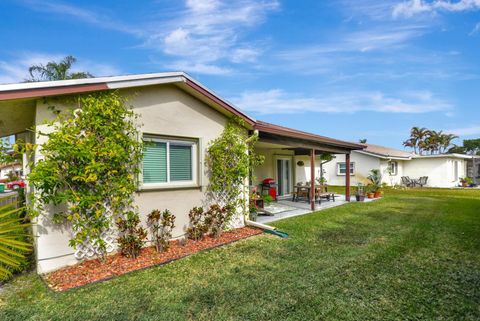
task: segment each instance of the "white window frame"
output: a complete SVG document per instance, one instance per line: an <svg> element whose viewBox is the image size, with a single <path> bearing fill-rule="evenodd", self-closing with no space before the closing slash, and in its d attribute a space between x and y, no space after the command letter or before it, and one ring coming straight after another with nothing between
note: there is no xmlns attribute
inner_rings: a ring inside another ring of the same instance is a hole
<svg viewBox="0 0 480 321"><path fill-rule="evenodd" d="M139 179L140 190L157 189L188 188L199 186L198 173L198 164L199 160L198 149L198 139L190 138L169 138L161 135L145 134L142 141L146 142L150 141L162 143L166 143L167 174L167 182L145 183L143 181L143 159L142 164L141 173ZM192 180L186 181L170 181L170 143L177 145L191 146L192 150L192 158L191 162L192 166Z"/></svg>
<svg viewBox="0 0 480 321"><path fill-rule="evenodd" d="M341 173L340 170L340 164L345 164L345 168L347 171L346 166L346 162L337 162L337 176L346 176L346 171L345 173ZM352 166L352 170L350 174L350 176L354 176L355 175L355 171L356 167L355 166L355 162L350 162L351 166Z"/></svg>
<svg viewBox="0 0 480 321"><path fill-rule="evenodd" d="M397 176L398 174L398 161L389 161L388 164L390 176ZM392 170L392 167L391 167L394 163L394 170Z"/></svg>

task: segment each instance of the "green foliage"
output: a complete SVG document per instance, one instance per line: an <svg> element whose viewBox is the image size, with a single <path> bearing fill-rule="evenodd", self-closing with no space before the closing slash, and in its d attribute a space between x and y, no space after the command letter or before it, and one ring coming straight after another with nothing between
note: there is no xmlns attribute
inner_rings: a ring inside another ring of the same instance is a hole
<svg viewBox="0 0 480 321"><path fill-rule="evenodd" d="M27 82L47 81L51 81L72 79L76 79L89 78L93 77L90 73L86 72L70 72L72 65L76 62L76 58L72 56L67 56L59 62L55 62L53 61L49 62L45 65L42 64L38 65L34 65L29 68L29 73L31 78Z"/></svg>
<svg viewBox="0 0 480 321"><path fill-rule="evenodd" d="M193 240L198 241L202 239L204 235L208 230L208 226L205 225L204 220L204 209L201 207L195 207L189 211L189 226L186 231L189 238Z"/></svg>
<svg viewBox="0 0 480 321"><path fill-rule="evenodd" d="M469 185L473 183L473 179L469 177L462 177L464 178L460 178L460 182L468 186Z"/></svg>
<svg viewBox="0 0 480 321"><path fill-rule="evenodd" d="M466 152L467 152L474 155L480 155L480 138L476 138L478 139L467 139L463 141L463 146Z"/></svg>
<svg viewBox="0 0 480 321"><path fill-rule="evenodd" d="M274 200L272 196L270 195L262 195L262 198L265 204L270 204Z"/></svg>
<svg viewBox="0 0 480 321"><path fill-rule="evenodd" d="M382 176L381 173L379 169L373 169L370 171L370 175L367 177L371 182L371 191L373 192L377 192L381 189L382 185L381 180L382 180Z"/></svg>
<svg viewBox="0 0 480 321"><path fill-rule="evenodd" d="M455 135L443 133L443 131L430 130L426 128L412 127L410 134L410 138L403 142L403 146L413 148L415 153L419 153L421 156L424 152L428 152L431 154L438 154L445 153L449 148L452 144L452 141L459 137Z"/></svg>
<svg viewBox="0 0 480 321"><path fill-rule="evenodd" d="M147 217L147 223L149 226L153 237L152 241L154 244L157 252L162 252L168 250L169 246L169 241L172 236L171 231L175 227L174 223L176 217L167 209L162 212L157 209L151 212Z"/></svg>
<svg viewBox="0 0 480 321"><path fill-rule="evenodd" d="M221 136L213 141L208 148L206 160L210 173L209 179L210 183L208 188L214 200L235 206L247 202L242 202L242 196L249 194L245 182L255 167L263 163L264 157L255 153L254 148L254 143L259 139L255 135L249 137L245 128L243 120L239 118L232 118L226 126Z"/></svg>
<svg viewBox="0 0 480 321"><path fill-rule="evenodd" d="M0 206L0 282L10 277L14 271L18 271L22 266L26 264L26 255L31 249L31 244L26 241L29 237L28 229L30 225L25 219L23 213L24 207L16 208L12 197L0 198L0 201L5 202L7 205Z"/></svg>
<svg viewBox="0 0 480 321"><path fill-rule="evenodd" d="M131 211L142 155L143 144L139 139L138 126L136 122L138 116L127 106L125 99L114 92L83 95L74 99L79 108L58 114L55 120L49 123L53 131L39 134L47 136L48 140L41 146L43 159L32 165L32 170L27 178L36 190L32 202L31 210L35 214L42 212L47 205L55 205L56 211L54 217L56 223L61 223L65 220L71 222L74 234L69 244L74 247L86 241L90 242L104 250L105 244L101 237L102 233L111 228L116 218Z"/></svg>
<svg viewBox="0 0 480 321"><path fill-rule="evenodd" d="M118 227L120 236L117 238L120 248L121 253L127 257L133 258L133 259L137 258L141 250L144 245L147 234L146 230L141 226L140 219L138 213L134 211L128 211L117 219L117 227Z"/></svg>

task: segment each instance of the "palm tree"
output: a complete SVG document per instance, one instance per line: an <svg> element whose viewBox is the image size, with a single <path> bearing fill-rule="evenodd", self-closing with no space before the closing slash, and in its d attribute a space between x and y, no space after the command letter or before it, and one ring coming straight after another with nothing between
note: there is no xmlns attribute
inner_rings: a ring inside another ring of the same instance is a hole
<svg viewBox="0 0 480 321"><path fill-rule="evenodd" d="M363 144L367 143L367 139L363 138L365 139L359 139L359 143Z"/></svg>
<svg viewBox="0 0 480 321"><path fill-rule="evenodd" d="M28 81L32 82L43 81L51 81L73 79L89 78L93 77L90 73L86 72L70 72L72 65L76 62L76 58L72 56L68 56L59 62L49 62L45 65L41 64L37 65L34 65L29 68L29 72L31 77Z"/></svg>
<svg viewBox="0 0 480 321"><path fill-rule="evenodd" d="M426 145L422 143L423 141L426 137L428 133L428 129L423 127L418 127L414 126L416 127L412 127L410 135L418 149L419 154L422 154L423 148L421 147Z"/></svg>
<svg viewBox="0 0 480 321"><path fill-rule="evenodd" d="M0 280L3 280L11 276L12 272L19 268L25 261L25 253L31 250L31 245L27 242L25 240L28 236L25 229L31 224L24 222L24 218L21 215L23 208L16 208L12 204L6 205L0 206ZM12 202L6 198L2 198L0 201L3 201Z"/></svg>
<svg viewBox="0 0 480 321"><path fill-rule="evenodd" d="M417 152L417 146L416 139L414 138L411 138L407 139L407 140L403 142L403 144L405 147L409 147L414 149L415 155Z"/></svg>
<svg viewBox="0 0 480 321"><path fill-rule="evenodd" d="M452 144L452 142L453 140L458 138L459 137L453 134L443 134L440 139L440 144L441 146L440 153L445 153L449 148Z"/></svg>

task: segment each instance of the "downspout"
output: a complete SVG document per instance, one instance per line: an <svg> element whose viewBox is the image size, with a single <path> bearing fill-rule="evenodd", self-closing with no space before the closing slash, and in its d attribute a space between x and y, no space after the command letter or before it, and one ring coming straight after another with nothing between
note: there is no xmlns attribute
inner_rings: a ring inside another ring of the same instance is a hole
<svg viewBox="0 0 480 321"><path fill-rule="evenodd" d="M278 236L282 238L288 238L289 235L285 232L279 230L275 227L260 223L245 219L245 225L255 227L264 230L264 232Z"/></svg>

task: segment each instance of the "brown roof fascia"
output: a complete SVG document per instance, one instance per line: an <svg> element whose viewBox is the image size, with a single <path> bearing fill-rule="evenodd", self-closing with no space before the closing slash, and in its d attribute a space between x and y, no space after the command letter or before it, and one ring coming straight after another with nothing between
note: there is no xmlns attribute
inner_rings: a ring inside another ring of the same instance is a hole
<svg viewBox="0 0 480 321"><path fill-rule="evenodd" d="M364 149L364 145L352 143L334 139L327 137L304 132L289 128L260 121L257 121L255 128L257 130L275 134L309 140L319 143L331 145L346 148L352 150L359 150Z"/></svg>
<svg viewBox="0 0 480 321"><path fill-rule="evenodd" d="M81 85L65 86L57 87L41 88L37 88L16 90L6 91L0 92L0 101L12 100L16 99L35 98L51 96L63 95L81 93L97 91L109 90L109 89L106 83L99 83L97 84L89 84Z"/></svg>

